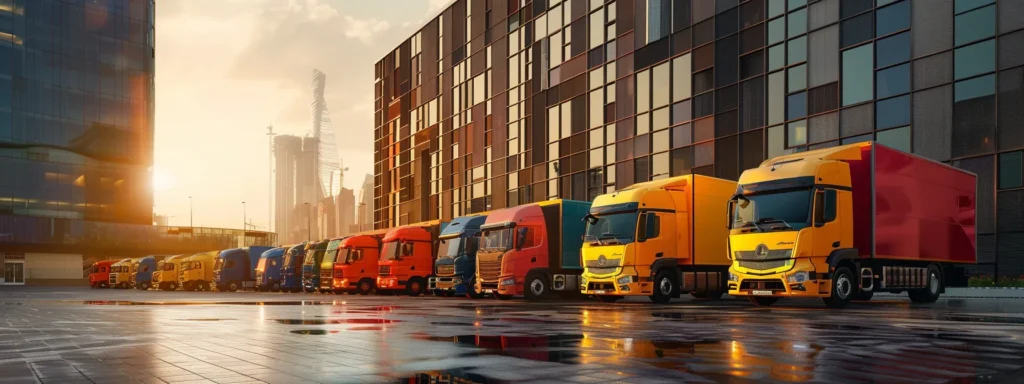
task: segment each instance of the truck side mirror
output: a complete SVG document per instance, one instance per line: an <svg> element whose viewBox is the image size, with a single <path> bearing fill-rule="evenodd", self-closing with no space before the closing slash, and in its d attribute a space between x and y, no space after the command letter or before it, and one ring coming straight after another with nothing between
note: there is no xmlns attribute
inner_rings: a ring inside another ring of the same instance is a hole
<svg viewBox="0 0 1024 384"><path fill-rule="evenodd" d="M517 228L516 249L518 250L522 249L527 237L528 228Z"/></svg>

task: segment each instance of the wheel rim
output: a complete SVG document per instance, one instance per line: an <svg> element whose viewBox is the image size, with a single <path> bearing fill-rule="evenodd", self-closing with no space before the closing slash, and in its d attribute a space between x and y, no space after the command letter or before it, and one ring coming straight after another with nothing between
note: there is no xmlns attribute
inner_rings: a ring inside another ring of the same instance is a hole
<svg viewBox="0 0 1024 384"><path fill-rule="evenodd" d="M937 293L938 293L939 280L936 274L934 273L930 273L929 286L929 290L933 295Z"/></svg>
<svg viewBox="0 0 1024 384"><path fill-rule="evenodd" d="M663 278L659 283L659 292L663 295L667 295L671 294L672 290L672 283L670 279L668 278Z"/></svg>
<svg viewBox="0 0 1024 384"><path fill-rule="evenodd" d="M531 282L530 287L531 291L533 294L538 296L543 294L544 292L544 286L543 282L539 279L535 279Z"/></svg>
<svg viewBox="0 0 1024 384"><path fill-rule="evenodd" d="M229 285L229 290L237 290L237 285L234 283L233 283Z"/></svg>
<svg viewBox="0 0 1024 384"><path fill-rule="evenodd" d="M836 281L836 292L838 297L842 299L847 299L852 291L852 283L847 275L843 274L838 277Z"/></svg>
<svg viewBox="0 0 1024 384"><path fill-rule="evenodd" d="M420 288L420 286L419 282L412 282L410 285L410 291L414 293L419 292Z"/></svg>
<svg viewBox="0 0 1024 384"><path fill-rule="evenodd" d="M369 291L369 284L365 282L364 282L360 284L360 289L363 291Z"/></svg>

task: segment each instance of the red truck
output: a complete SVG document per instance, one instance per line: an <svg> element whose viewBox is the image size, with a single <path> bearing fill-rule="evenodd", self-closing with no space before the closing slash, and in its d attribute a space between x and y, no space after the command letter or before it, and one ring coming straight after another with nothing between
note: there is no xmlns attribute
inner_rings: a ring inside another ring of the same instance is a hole
<svg viewBox="0 0 1024 384"><path fill-rule="evenodd" d="M482 237L476 260L477 264L476 291L478 295L489 293L500 299L506 299L522 294L528 299L542 299L558 293L580 293L582 268L580 256L585 225L583 219L589 212L592 203L568 200L550 200L490 212L480 232Z"/></svg>
<svg viewBox="0 0 1024 384"><path fill-rule="evenodd" d="M111 270L111 266L118 261L116 260L104 260L102 261L98 261L93 264L89 276L89 283L92 288L109 288L109 277Z"/></svg>
<svg viewBox="0 0 1024 384"><path fill-rule="evenodd" d="M782 156L767 160L757 168L744 171L728 207L730 255L733 259L728 278L729 295L746 296L755 305L770 305L782 297L820 297L829 307L842 308L851 300L869 300L875 292L908 293L913 302L935 302L947 286L966 286L965 265L977 263L975 223L977 179L974 174L940 163L871 142L866 142Z"/></svg>
<svg viewBox="0 0 1024 384"><path fill-rule="evenodd" d="M418 296L426 291L428 279L433 275L433 268L436 258L437 245L436 240L439 233L447 223L432 221L393 228L384 235L378 267L377 290L381 293L403 293L413 296Z"/></svg>
<svg viewBox="0 0 1024 384"><path fill-rule="evenodd" d="M386 231L380 231L368 232L351 236L341 241L333 268L333 290L335 294L343 293L367 295L375 289L378 276L378 264L382 239Z"/></svg>

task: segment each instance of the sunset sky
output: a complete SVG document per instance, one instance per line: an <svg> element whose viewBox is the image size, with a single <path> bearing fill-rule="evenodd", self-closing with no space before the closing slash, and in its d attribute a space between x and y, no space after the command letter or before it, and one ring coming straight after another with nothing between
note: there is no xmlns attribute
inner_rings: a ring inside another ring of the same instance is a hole
<svg viewBox="0 0 1024 384"><path fill-rule="evenodd" d="M266 230L269 218L267 126L272 124L277 133L303 135L311 132L311 73L315 67L327 74L326 99L332 118L343 166L349 167L344 184L358 193L365 174L372 173L373 101L373 64L446 6L449 0L163 0L156 3L156 148L154 174L155 213L170 216L170 225L189 225L189 196L193 196L195 226L240 228L243 218L242 201L246 202L247 217L260 229Z"/></svg>

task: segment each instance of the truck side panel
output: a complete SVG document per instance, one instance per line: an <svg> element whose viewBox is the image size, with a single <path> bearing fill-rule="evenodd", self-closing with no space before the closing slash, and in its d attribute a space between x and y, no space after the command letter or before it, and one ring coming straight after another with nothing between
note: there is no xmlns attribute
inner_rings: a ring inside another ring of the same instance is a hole
<svg viewBox="0 0 1024 384"><path fill-rule="evenodd" d="M562 203L546 205L540 207L543 214L546 231L548 259L548 266L552 268L559 268L560 257L562 244L561 221L561 209Z"/></svg>
<svg viewBox="0 0 1024 384"><path fill-rule="evenodd" d="M692 186L693 191L693 202L691 211L693 227L693 254L691 258L693 265L715 265L726 266L731 265L731 261L728 257L727 245L729 233L727 226L726 204L736 190L736 184L723 180L698 175L694 175Z"/></svg>
<svg viewBox="0 0 1024 384"><path fill-rule="evenodd" d="M860 148L861 156L859 160L852 160L846 161L849 166L853 203L853 245L858 251L860 258L871 258L874 252L873 241L873 195L873 168L871 163L872 151L870 144Z"/></svg>
<svg viewBox="0 0 1024 384"><path fill-rule="evenodd" d="M582 237L585 232L585 224L582 220L589 212L591 203L585 202L562 200L562 216L561 220L562 232L561 237L562 241L561 264L562 268L582 269L581 259Z"/></svg>
<svg viewBox="0 0 1024 384"><path fill-rule="evenodd" d="M874 148L875 188L875 258L967 263L976 263L975 213L976 205L976 177L963 171L875 144Z"/></svg>

